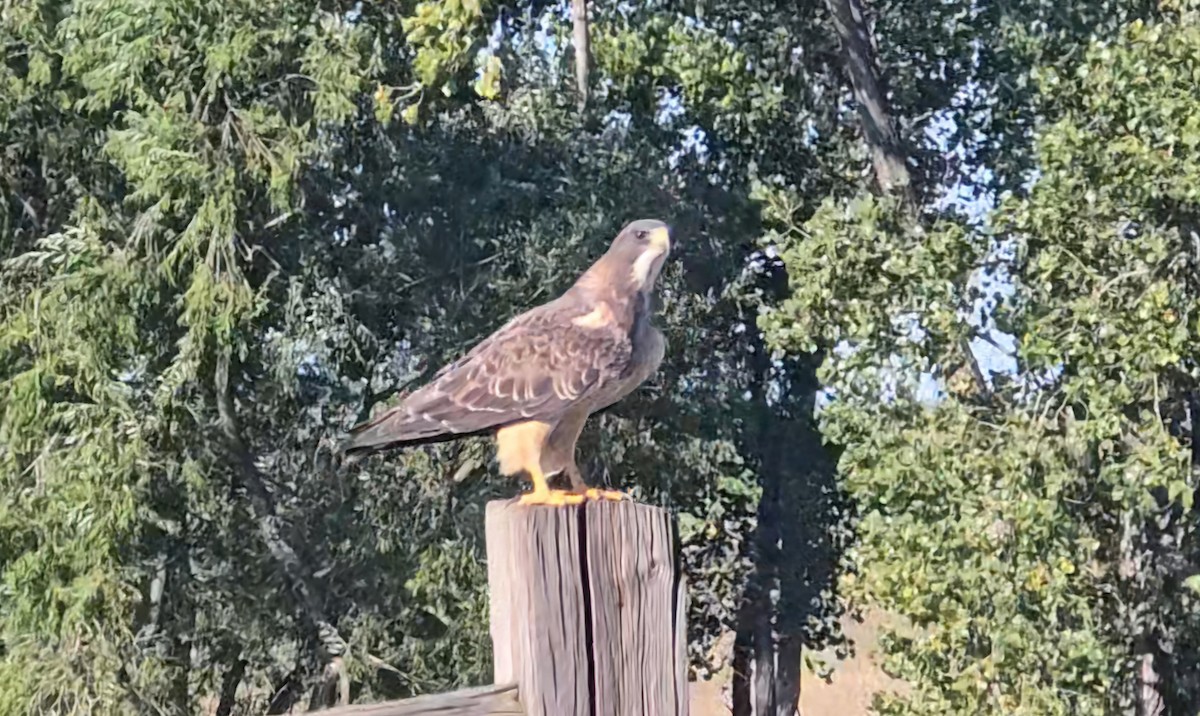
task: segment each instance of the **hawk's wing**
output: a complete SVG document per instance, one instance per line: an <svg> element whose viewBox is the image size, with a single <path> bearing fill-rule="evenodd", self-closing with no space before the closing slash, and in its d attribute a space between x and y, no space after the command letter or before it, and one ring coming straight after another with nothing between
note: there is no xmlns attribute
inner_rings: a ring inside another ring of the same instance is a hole
<svg viewBox="0 0 1200 716"><path fill-rule="evenodd" d="M462 357L439 370L430 383L408 396L401 404L358 426L344 448L348 454L374 451L402 444L467 434L528 419L550 420L612 381L619 379L629 366L632 353L631 337L614 322L600 325L578 325L572 321L584 311L570 303L555 301L516 317Z"/></svg>

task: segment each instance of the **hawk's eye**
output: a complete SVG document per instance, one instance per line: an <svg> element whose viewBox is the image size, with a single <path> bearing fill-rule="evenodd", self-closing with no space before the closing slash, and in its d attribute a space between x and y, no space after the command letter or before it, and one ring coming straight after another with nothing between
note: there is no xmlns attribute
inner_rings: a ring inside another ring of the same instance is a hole
<svg viewBox="0 0 1200 716"><path fill-rule="evenodd" d="M648 232L644 230L640 230L636 232L636 237L640 240L644 240L648 237Z"/></svg>

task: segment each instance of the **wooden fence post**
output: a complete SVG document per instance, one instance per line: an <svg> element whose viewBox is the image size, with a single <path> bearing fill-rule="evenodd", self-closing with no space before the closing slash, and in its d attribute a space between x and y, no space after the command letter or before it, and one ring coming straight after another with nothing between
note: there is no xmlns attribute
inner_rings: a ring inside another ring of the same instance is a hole
<svg viewBox="0 0 1200 716"><path fill-rule="evenodd" d="M485 515L495 685L389 702L345 706L322 712L331 716L493 716L505 714L528 716L688 716L686 597L673 521L665 510L628 501L588 503L569 507L522 506L512 500L489 502Z"/></svg>
<svg viewBox="0 0 1200 716"><path fill-rule="evenodd" d="M587 503L568 507L523 506L513 500L489 502L485 516L495 684L515 683L526 716L688 716L686 662L686 591L680 568L673 521L665 510L628 501Z"/></svg>

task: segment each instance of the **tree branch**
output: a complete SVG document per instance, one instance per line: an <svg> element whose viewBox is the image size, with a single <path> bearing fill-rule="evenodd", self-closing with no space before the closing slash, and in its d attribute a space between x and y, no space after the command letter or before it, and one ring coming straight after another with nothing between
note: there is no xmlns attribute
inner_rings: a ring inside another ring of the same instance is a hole
<svg viewBox="0 0 1200 716"><path fill-rule="evenodd" d="M219 432L229 461L236 473L238 481L248 496L255 514L259 533L272 555L282 568L291 589L298 599L304 615L321 646L322 658L328 664L348 652L348 647L336 629L326 617L324 610L305 574L298 555L284 536L283 521L279 518L273 498L242 436L236 412L229 378L231 359L227 351L218 356L214 379Z"/></svg>
<svg viewBox="0 0 1200 716"><path fill-rule="evenodd" d="M875 176L880 189L886 193L900 189L911 210L915 211L917 204L905 155L890 117L886 85L877 69L874 44L867 26L860 0L825 0L840 41L846 69L850 78L853 94L857 104L865 140L871 153Z"/></svg>
<svg viewBox="0 0 1200 716"><path fill-rule="evenodd" d="M590 66L591 62L588 18L587 11L587 0L571 0L573 32L574 58L574 65L579 111L585 110L590 99L589 78Z"/></svg>
<svg viewBox="0 0 1200 716"><path fill-rule="evenodd" d="M991 389L986 376L980 366L978 360L971 347L968 339L964 337L960 342L960 349L963 353L965 362L971 374L972 379L982 398L986 399L990 399L991 395Z"/></svg>

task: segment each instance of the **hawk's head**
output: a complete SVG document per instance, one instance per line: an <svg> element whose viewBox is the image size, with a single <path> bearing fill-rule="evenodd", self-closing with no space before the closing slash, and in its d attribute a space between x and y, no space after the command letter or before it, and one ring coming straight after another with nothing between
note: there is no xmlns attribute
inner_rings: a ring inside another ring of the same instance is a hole
<svg viewBox="0 0 1200 716"><path fill-rule="evenodd" d="M642 219L630 223L624 228L611 245L607 255L618 263L629 267L629 278L635 290L647 292L652 290L671 247L671 238L670 227L662 221L650 219Z"/></svg>

